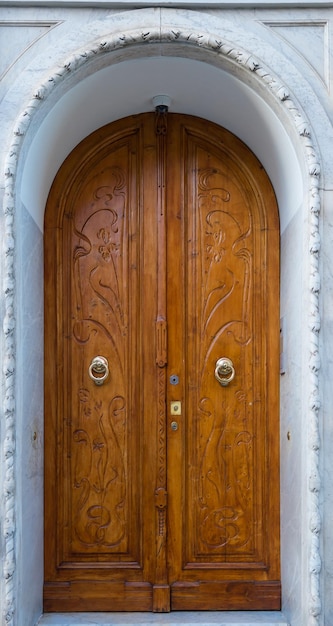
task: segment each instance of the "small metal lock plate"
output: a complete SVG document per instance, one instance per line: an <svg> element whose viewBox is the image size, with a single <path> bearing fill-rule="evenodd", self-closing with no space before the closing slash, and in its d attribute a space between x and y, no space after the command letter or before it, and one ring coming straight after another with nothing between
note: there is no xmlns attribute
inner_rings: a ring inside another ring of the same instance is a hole
<svg viewBox="0 0 333 626"><path fill-rule="evenodd" d="M176 374L170 376L170 384L173 385L178 385L179 383L179 378Z"/></svg>
<svg viewBox="0 0 333 626"><path fill-rule="evenodd" d="M174 431L178 430L178 423L176 421L172 421L170 427L171 425L171 429Z"/></svg>
<svg viewBox="0 0 333 626"><path fill-rule="evenodd" d="M170 411L171 415L181 415L181 402L179 401L172 401L170 405Z"/></svg>

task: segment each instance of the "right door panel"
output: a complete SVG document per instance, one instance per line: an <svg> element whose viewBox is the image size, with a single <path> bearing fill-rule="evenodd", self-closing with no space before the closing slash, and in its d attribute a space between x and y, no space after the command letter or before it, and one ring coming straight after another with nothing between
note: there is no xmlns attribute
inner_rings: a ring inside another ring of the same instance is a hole
<svg viewBox="0 0 333 626"><path fill-rule="evenodd" d="M168 429L169 563L172 608L177 610L210 609L276 609L280 608L279 557L279 436L278 413L279 312L279 231L276 201L266 174L254 156L242 143L225 131L202 121L174 117L169 127L168 181L173 180L167 191L168 231L168 365L169 377L179 376L179 385L169 385L168 407L172 401L182 400L177 430ZM228 373L218 370L216 375L217 361L223 357L230 359L235 370ZM180 190L179 198L175 197L175 189Z"/></svg>

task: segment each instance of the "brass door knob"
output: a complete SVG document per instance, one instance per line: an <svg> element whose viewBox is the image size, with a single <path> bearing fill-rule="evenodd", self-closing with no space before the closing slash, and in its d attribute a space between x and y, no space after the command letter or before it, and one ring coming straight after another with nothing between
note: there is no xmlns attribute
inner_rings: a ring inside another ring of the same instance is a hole
<svg viewBox="0 0 333 626"><path fill-rule="evenodd" d="M102 385L108 377L109 373L109 369L108 362L106 358L102 356L97 356L93 358L89 367L89 375L96 385Z"/></svg>
<svg viewBox="0 0 333 626"><path fill-rule="evenodd" d="M222 386L226 386L234 379L235 375L235 371L232 360L226 357L222 357L216 361L215 372L215 378Z"/></svg>

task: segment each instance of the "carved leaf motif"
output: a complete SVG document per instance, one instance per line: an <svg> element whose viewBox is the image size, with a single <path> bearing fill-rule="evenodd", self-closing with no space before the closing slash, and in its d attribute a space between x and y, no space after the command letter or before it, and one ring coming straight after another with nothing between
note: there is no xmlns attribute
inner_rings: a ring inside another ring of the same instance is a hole
<svg viewBox="0 0 333 626"><path fill-rule="evenodd" d="M97 236L98 238L102 239L105 245L99 246L98 250L100 253L104 261L108 262L112 259L112 254L118 252L120 247L119 243L114 242L111 240L110 233L105 229L103 228L98 231Z"/></svg>
<svg viewBox="0 0 333 626"><path fill-rule="evenodd" d="M230 420L230 410L227 405L223 403L221 409L222 418L213 408L210 399L204 398L200 401L200 406L206 417L200 417L200 421L203 425L200 429L201 436L206 442L201 458L200 471L200 476L198 524L201 547L201 551L210 550L217 551L226 545L241 548L248 542L251 531L245 523L248 506L251 501L252 476L250 459L252 437L249 432L240 432L235 437L227 427Z"/></svg>
<svg viewBox="0 0 333 626"><path fill-rule="evenodd" d="M122 350L123 338L127 332L127 317L125 311L124 273L127 269L122 260L127 258L124 246L125 176L120 168L115 167L105 171L105 175L113 181L112 185L100 185L92 193L92 199L88 206L79 210L73 224L73 258L74 284L76 300L76 318L73 324L74 337L81 343L87 343L93 334L103 333L113 344L117 360L122 362Z"/></svg>
<svg viewBox="0 0 333 626"><path fill-rule="evenodd" d="M226 233L221 224L221 220L219 218L219 212L215 211L209 213L206 218L206 221L209 228L206 231L207 236L212 239L212 243L207 245L207 255L211 262L218 263L221 261L225 253L225 248L223 244L226 238Z"/></svg>
<svg viewBox="0 0 333 626"><path fill-rule="evenodd" d="M246 419L247 394L245 389L240 393L241 380L236 378L238 385L234 392L228 391L228 401L221 402L219 393L214 396L206 395L206 389L211 388L208 380L209 372L213 372L215 362L226 349L233 358L251 341L249 322L250 292L252 265L250 218L245 207L243 212L232 213L232 204L226 211L225 204L230 201L231 193L225 187L223 172L217 168L200 170L198 181L198 207L199 217L196 236L200 251L198 264L201 280L201 297L196 315L200 326L200 342L198 346L201 368L198 377L198 434L200 462L197 519L198 554L225 554L225 550L242 550L249 541L254 529L244 520L249 520L249 507L252 501L253 477L250 472L252 434L241 429Z"/></svg>
<svg viewBox="0 0 333 626"><path fill-rule="evenodd" d="M239 514L238 511L230 507L221 507L223 508L210 511L204 519L200 528L200 536L203 544L210 550L220 549L232 542L236 542L240 532L238 521Z"/></svg>
<svg viewBox="0 0 333 626"><path fill-rule="evenodd" d="M126 426L127 422L126 400L124 396L127 340L126 311L128 304L126 271L128 262L127 241L124 235L125 230L125 202L126 178L120 167L107 167L87 183L91 199L81 206L79 202L73 220L72 231L74 306L75 315L72 324L74 340L88 355L92 352L96 354L96 345L105 346L106 356L112 365L107 396L98 394L94 387L90 392L82 386L78 392L79 414L73 436L73 459L76 475L72 500L72 516L74 521L73 542L79 552L81 544L92 550L126 552L127 542L128 497L126 483L128 479ZM94 181L109 181L93 188ZM88 364L91 357L87 356Z"/></svg>
<svg viewBox="0 0 333 626"><path fill-rule="evenodd" d="M117 396L110 402L107 417L103 412L101 403L95 403L90 407L97 425L93 440L85 430L77 430L72 434L75 444L84 444L85 448L82 453L77 450L75 457L76 477L74 485L78 493L75 497L76 508L75 515L75 534L81 543L90 547L100 546L110 548L120 547L126 531L126 477L127 473L126 462L124 455L124 440L126 429L126 416L125 401L123 397ZM86 404L88 395L80 390L79 396L81 403Z"/></svg>
<svg viewBox="0 0 333 626"><path fill-rule="evenodd" d="M222 173L220 169L214 168L207 168L199 170L198 185L199 190L205 191L209 189L210 193L216 191L217 195L225 202L230 202L230 192L221 186L221 177ZM213 194L213 201L215 201L215 197Z"/></svg>

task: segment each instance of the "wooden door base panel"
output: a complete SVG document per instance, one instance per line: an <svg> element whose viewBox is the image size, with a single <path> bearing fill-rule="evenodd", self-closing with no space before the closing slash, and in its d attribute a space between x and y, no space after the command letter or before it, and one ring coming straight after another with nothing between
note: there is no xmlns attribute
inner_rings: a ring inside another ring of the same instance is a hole
<svg viewBox="0 0 333 626"><path fill-rule="evenodd" d="M186 610L190 611L205 610L231 611L238 610L280 610L281 606L281 586L279 582L228 581L223 583L219 582L176 583L172 585L171 592L171 604L172 610Z"/></svg>
<svg viewBox="0 0 333 626"><path fill-rule="evenodd" d="M138 611L153 611L153 587L148 583L124 583L87 581L81 582L73 582L67 583L45 583L44 588L44 612L58 612L60 607L63 612L81 611L129 611L133 612Z"/></svg>
<svg viewBox="0 0 333 626"><path fill-rule="evenodd" d="M169 585L157 585L153 587L147 583L112 583L91 581L78 582L51 584L46 583L44 589L44 612L56 612L60 606L63 611L139 611L169 612L171 608L174 611L195 611L216 610L220 611L251 610L261 610L280 611L280 603L281 587L279 582L224 582L174 583L171 588L171 602Z"/></svg>

